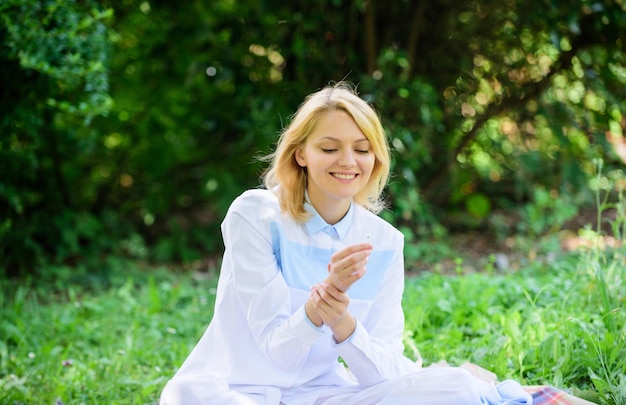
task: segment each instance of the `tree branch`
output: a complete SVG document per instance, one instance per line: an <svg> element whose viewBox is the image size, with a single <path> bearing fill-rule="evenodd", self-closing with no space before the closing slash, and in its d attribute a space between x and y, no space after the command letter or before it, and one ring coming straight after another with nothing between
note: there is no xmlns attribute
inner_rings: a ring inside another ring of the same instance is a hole
<svg viewBox="0 0 626 405"><path fill-rule="evenodd" d="M424 189L424 193L428 199L432 198L436 203L439 199L434 197L436 190L439 190L459 154L474 141L479 131L487 121L494 117L498 116L505 112L519 107L531 100L536 99L549 87L552 78L555 74L571 67L573 58L582 46L579 46L561 54L554 64L552 69L539 81L528 85L518 92L505 98L501 103L490 105L481 116L477 118L473 126L463 137L458 145L449 157L447 163L431 180ZM526 92L522 90L530 88L530 91Z"/></svg>

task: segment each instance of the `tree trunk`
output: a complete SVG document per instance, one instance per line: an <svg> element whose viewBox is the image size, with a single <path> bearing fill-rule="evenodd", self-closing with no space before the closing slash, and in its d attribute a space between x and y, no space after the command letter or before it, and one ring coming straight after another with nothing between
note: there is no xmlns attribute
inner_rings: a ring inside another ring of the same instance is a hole
<svg viewBox="0 0 626 405"><path fill-rule="evenodd" d="M412 21L411 28L408 45L407 46L407 51L409 62L409 70L408 72L409 76L413 73L414 69L415 62L417 58L419 40L421 35L423 23L423 19L426 3L425 1L420 1L417 5Z"/></svg>
<svg viewBox="0 0 626 405"><path fill-rule="evenodd" d="M377 49L375 15L375 10L373 1L370 0L365 3L364 17L365 33L365 41L364 46L366 54L366 71L368 74L372 74L376 68L377 54Z"/></svg>

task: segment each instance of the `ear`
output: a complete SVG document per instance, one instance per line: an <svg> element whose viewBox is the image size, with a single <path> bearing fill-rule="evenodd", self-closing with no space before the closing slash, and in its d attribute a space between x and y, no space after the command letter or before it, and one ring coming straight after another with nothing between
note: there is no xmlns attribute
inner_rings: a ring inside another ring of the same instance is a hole
<svg viewBox="0 0 626 405"><path fill-rule="evenodd" d="M304 167L308 166L307 165L306 162L302 148L297 148L294 155L295 159L299 166Z"/></svg>

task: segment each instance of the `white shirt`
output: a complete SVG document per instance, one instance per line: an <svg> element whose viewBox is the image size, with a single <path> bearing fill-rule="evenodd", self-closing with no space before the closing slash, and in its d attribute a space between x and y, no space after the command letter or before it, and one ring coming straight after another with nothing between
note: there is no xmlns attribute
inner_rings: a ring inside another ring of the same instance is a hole
<svg viewBox="0 0 626 405"><path fill-rule="evenodd" d="M263 398L268 403L305 403L304 398L311 402L331 388L359 384L367 386L398 377L416 369L415 365L403 355L402 339L404 320L401 302L404 285L403 236L394 227L357 204L352 204L346 216L334 226L328 225L307 203L307 208L315 215L305 223L296 223L287 213L282 213L276 196L268 190L247 190L233 202L221 226L225 248L217 290L214 315L205 333L173 379L204 376L225 381L229 389ZM356 329L350 338L339 344L335 342L328 326L316 327L306 316L304 305L309 296L311 286L325 280L331 255L344 247L369 241L373 246L364 276L347 291L350 298L349 311L357 321ZM339 356L349 366L350 374L338 360Z"/></svg>

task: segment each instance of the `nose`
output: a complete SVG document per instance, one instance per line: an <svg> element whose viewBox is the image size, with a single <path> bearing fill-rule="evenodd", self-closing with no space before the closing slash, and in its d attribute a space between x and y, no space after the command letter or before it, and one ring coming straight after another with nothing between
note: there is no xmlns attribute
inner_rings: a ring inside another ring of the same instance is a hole
<svg viewBox="0 0 626 405"><path fill-rule="evenodd" d="M353 151L348 149L343 152L340 157L339 162L338 162L340 166L346 167L350 167L356 164L354 153Z"/></svg>

